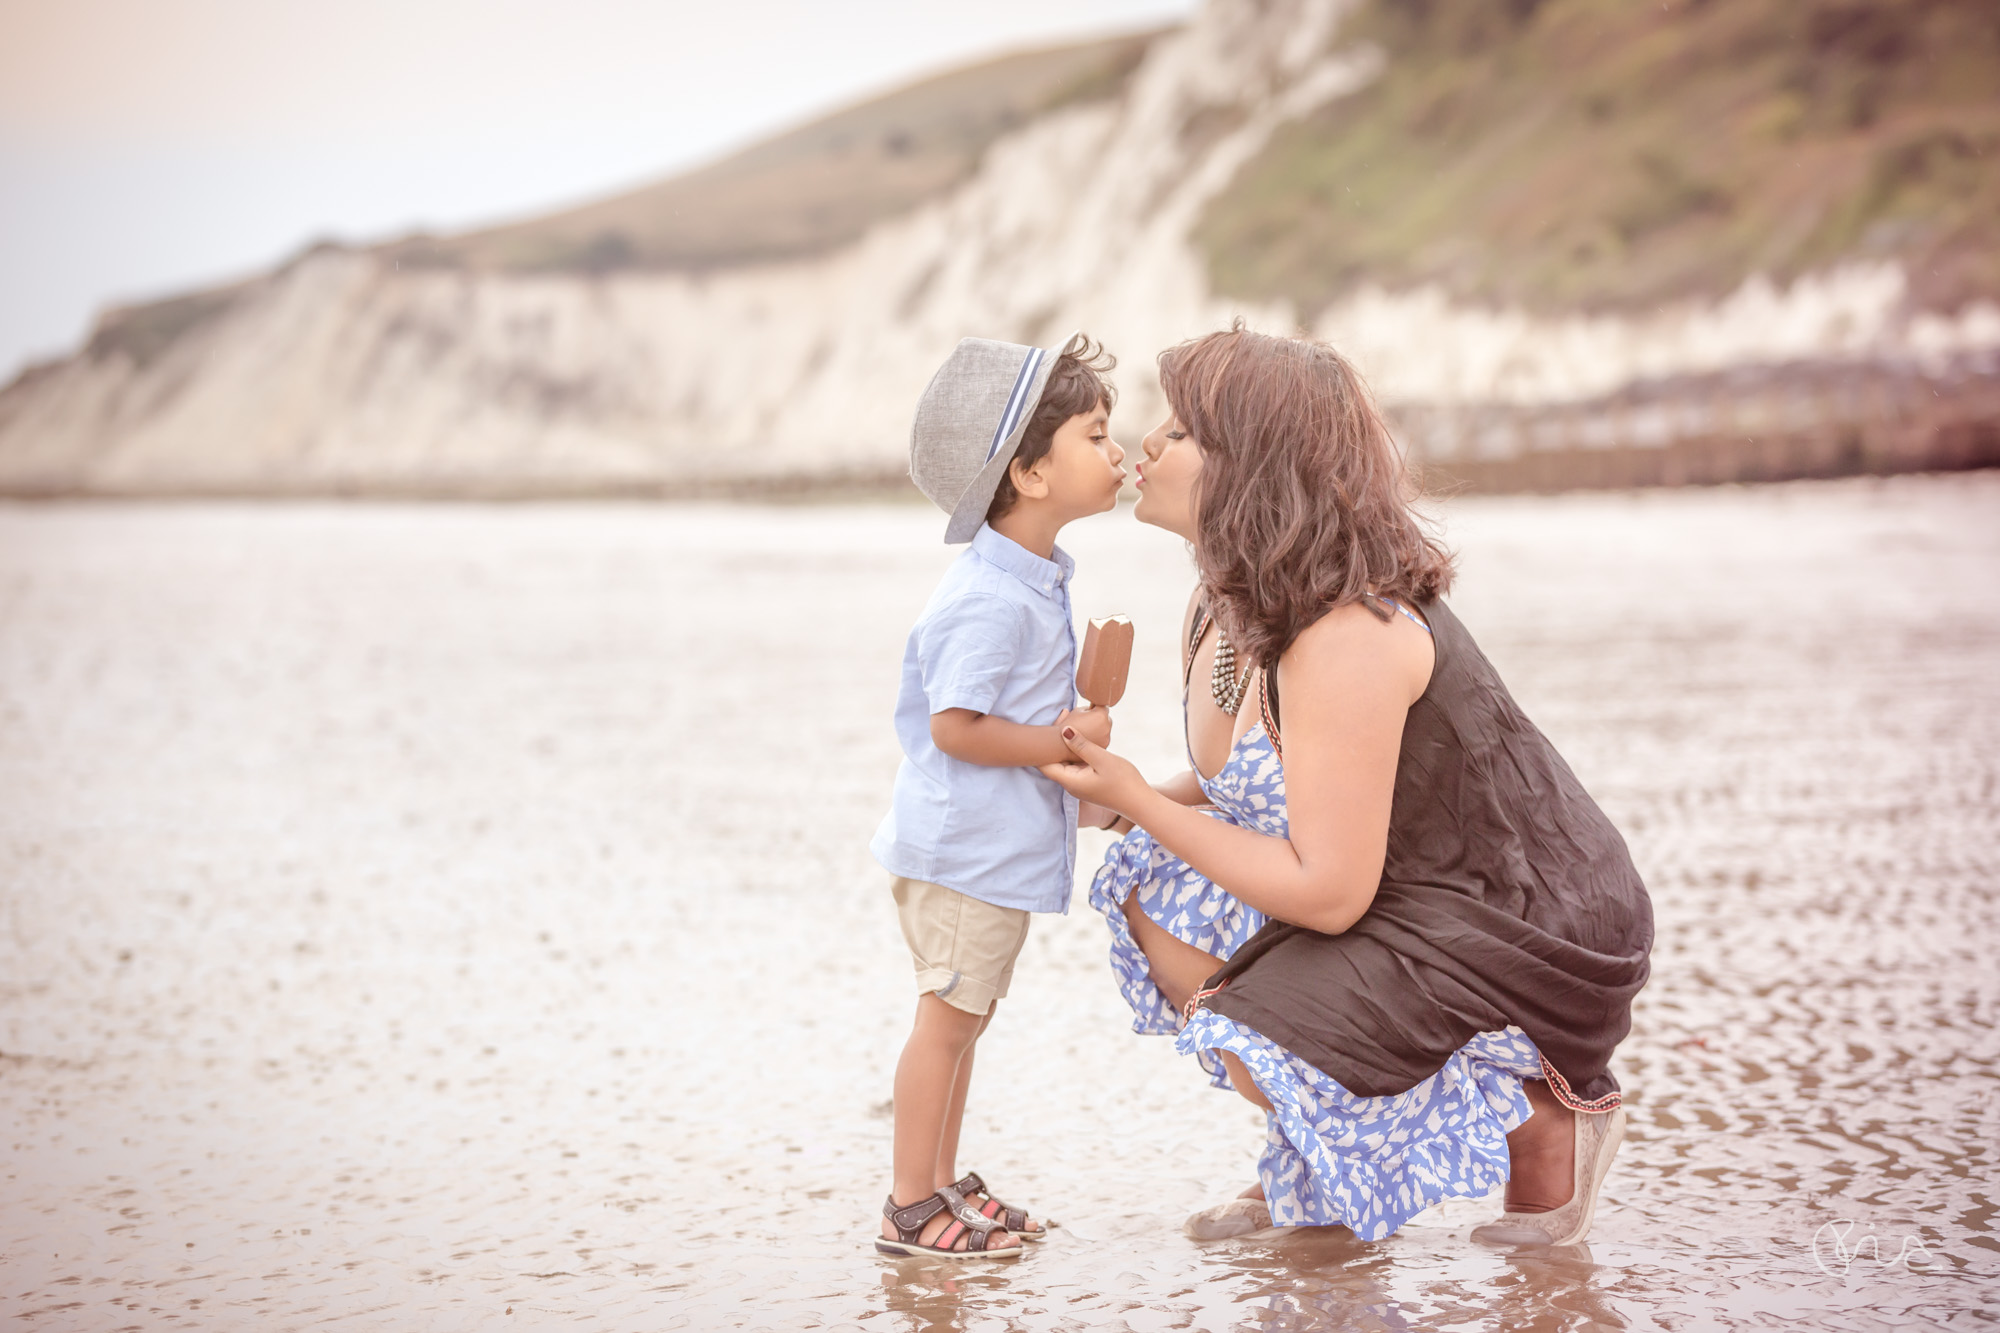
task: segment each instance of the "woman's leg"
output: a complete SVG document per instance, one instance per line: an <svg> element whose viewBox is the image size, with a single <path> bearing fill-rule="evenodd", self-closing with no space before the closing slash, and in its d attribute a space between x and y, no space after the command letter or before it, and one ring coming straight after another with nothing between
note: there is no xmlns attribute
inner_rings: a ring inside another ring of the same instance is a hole
<svg viewBox="0 0 2000 1333"><path fill-rule="evenodd" d="M1176 1010L1184 1010L1189 999L1221 965L1221 960L1175 937L1143 913L1135 895L1125 900L1121 906L1134 940L1146 956L1149 975ZM1251 1102L1267 1112L1272 1108L1239 1059L1229 1052L1217 1052L1228 1072L1233 1088Z"/></svg>
<svg viewBox="0 0 2000 1333"><path fill-rule="evenodd" d="M1569 1202L1575 1190L1575 1112L1562 1104L1546 1081L1535 1079L1523 1084L1534 1111L1529 1119L1507 1136L1511 1172L1505 1192L1505 1206L1508 1212L1534 1213L1551 1211Z"/></svg>

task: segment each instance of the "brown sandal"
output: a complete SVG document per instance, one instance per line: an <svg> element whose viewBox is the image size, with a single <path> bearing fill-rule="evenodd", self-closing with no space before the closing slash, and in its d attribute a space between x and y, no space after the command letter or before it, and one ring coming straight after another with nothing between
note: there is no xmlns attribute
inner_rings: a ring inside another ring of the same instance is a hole
<svg viewBox="0 0 2000 1333"><path fill-rule="evenodd" d="M877 1237L874 1247L881 1253L902 1256L932 1257L951 1260L1019 1258L1023 1248L1020 1244L990 1249L995 1233L1007 1235L1007 1227L973 1209L954 1187L940 1187L932 1196L899 1209L891 1195L886 1201L883 1213L898 1235L894 1241ZM921 1231L932 1219L948 1209L953 1219L937 1236L934 1244L922 1243ZM962 1237L966 1248L954 1248Z"/></svg>
<svg viewBox="0 0 2000 1333"><path fill-rule="evenodd" d="M981 1214L999 1223L1024 1241L1040 1241L1046 1239L1051 1222L1032 1229L1028 1229L1029 1215L1023 1210L1009 1205L995 1197L978 1173L972 1171L950 1188L961 1197L976 1194L986 1194L986 1203L977 1209Z"/></svg>

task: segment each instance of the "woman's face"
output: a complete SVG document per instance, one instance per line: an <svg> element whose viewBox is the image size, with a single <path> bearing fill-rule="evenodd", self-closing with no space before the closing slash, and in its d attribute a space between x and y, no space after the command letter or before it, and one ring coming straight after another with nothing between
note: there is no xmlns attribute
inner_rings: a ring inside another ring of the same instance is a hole
<svg viewBox="0 0 2000 1333"><path fill-rule="evenodd" d="M1143 460L1136 465L1136 484L1140 494L1133 515L1139 520L1174 533L1192 542L1195 538L1194 490L1203 463L1200 447L1177 418L1170 414L1168 418L1142 440Z"/></svg>

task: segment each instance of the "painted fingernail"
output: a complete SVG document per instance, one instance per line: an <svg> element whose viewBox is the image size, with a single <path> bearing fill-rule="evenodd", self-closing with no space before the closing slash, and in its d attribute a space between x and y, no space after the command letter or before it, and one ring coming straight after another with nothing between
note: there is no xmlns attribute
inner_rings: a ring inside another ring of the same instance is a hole
<svg viewBox="0 0 2000 1333"><path fill-rule="evenodd" d="M1072 728L1066 727L1062 730L1062 737L1067 740L1073 740L1076 734Z"/></svg>

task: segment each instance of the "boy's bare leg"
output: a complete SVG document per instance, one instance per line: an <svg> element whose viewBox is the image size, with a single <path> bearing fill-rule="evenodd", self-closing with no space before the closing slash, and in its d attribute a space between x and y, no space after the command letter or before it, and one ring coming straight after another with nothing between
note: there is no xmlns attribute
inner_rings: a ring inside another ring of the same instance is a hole
<svg viewBox="0 0 2000 1333"><path fill-rule="evenodd" d="M956 1099L960 1118L964 1107L959 1071L989 1016L967 1014L929 992L919 997L915 1023L898 1064L894 1086L894 1150L892 1196L899 1208L926 1199L934 1192L948 1118L953 1126L953 1150L955 1155L957 1118L952 1117L952 1104ZM949 1213L941 1213L926 1225L919 1239L931 1243L952 1221ZM1004 1248L1021 1243L1009 1235L995 1237L989 1248ZM893 1226L883 1218L882 1236L894 1240Z"/></svg>
<svg viewBox="0 0 2000 1333"><path fill-rule="evenodd" d="M979 1026L978 1033L960 1061L958 1073L947 1114L936 1167L935 1184L939 1186L953 1185L962 1177L957 1167L957 1152L965 1106L976 1055L976 1041L990 1025L998 1007L996 1000ZM982 1194L967 1195L969 1202L976 1208L982 1208L987 1195ZM1043 1226L1030 1216L1027 1229L1030 1234L1042 1232Z"/></svg>
<svg viewBox="0 0 2000 1333"><path fill-rule="evenodd" d="M1134 938L1147 959L1149 975L1176 1010L1184 1010L1189 999L1222 964L1219 959L1175 937L1144 914L1134 897L1128 897L1121 906ZM1235 1090L1251 1103L1268 1112L1272 1108L1237 1056L1226 1052L1217 1052L1225 1067Z"/></svg>
<svg viewBox="0 0 2000 1333"><path fill-rule="evenodd" d="M964 1112L976 1055L976 1042L990 1025L997 1008L996 1000L978 1024L971 1043L967 1047L959 1062L956 1078L953 1084L940 1139L934 1175L934 1186L952 1185L960 1178L955 1168Z"/></svg>

